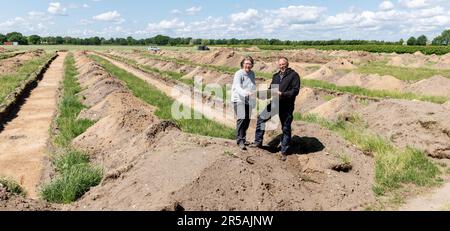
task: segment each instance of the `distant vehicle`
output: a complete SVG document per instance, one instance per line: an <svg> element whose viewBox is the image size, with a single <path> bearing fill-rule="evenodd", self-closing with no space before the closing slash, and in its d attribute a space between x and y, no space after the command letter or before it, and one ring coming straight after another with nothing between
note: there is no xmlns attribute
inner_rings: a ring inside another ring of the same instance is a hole
<svg viewBox="0 0 450 231"><path fill-rule="evenodd" d="M200 45L202 46L198 46L197 49L198 50L205 51L206 50L210 50L208 46Z"/></svg>
<svg viewBox="0 0 450 231"><path fill-rule="evenodd" d="M156 52L160 51L160 48L156 47L150 47L149 46L148 51Z"/></svg>

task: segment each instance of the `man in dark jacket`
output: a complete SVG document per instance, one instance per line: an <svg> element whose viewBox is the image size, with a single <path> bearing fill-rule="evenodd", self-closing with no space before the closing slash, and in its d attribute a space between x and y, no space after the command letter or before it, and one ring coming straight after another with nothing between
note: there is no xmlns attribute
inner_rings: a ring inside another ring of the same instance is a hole
<svg viewBox="0 0 450 231"><path fill-rule="evenodd" d="M289 67L289 63L287 58L284 57L279 59L278 65L280 70L274 74L270 88L272 92L276 92L276 93L271 102L262 113L258 116L255 137L255 144L258 148L263 146L263 139L265 131L265 123L272 118L275 114L279 115L280 120L282 127L283 136L281 140L281 160L285 161L287 158L286 154L287 154L291 140L291 125L293 121L293 114L295 105L295 101L300 89L300 78L297 72L290 68Z"/></svg>

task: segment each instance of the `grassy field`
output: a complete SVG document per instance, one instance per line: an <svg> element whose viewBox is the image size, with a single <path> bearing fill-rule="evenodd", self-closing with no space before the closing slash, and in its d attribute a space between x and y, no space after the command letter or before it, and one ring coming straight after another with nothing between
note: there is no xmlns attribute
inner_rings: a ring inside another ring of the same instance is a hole
<svg viewBox="0 0 450 231"><path fill-rule="evenodd" d="M89 120L76 120L77 116L85 106L80 101L76 95L81 89L75 77L78 73L76 69L73 55L71 53L66 59L64 64L65 72L63 83L63 95L59 107L59 113L56 119L56 125L58 128L58 134L51 134L54 138L54 144L58 147L58 151L52 157L52 162L58 174L53 180L42 188L41 197L45 200L55 203L69 203L74 201L83 195L89 188L99 184L102 178L102 169L91 165L88 157L85 153L75 150L71 145L71 141L76 137L88 129L94 122Z"/></svg>
<svg viewBox="0 0 450 231"><path fill-rule="evenodd" d="M399 188L403 185L410 183L421 186L428 186L437 184L441 181L439 177L440 172L436 165L431 162L422 151L409 147L404 149L400 149L394 146L390 141L370 132L365 129L365 125L359 117L355 116L348 122L341 120L334 122L328 121L313 114L303 115L296 113L293 118L298 121L303 121L316 124L335 132L349 142L355 145L361 150L366 153L373 155L375 159L375 184L373 188L374 193L378 195L383 195L386 193Z"/></svg>
<svg viewBox="0 0 450 231"><path fill-rule="evenodd" d="M274 45L258 45L259 48L263 50L283 50L306 49L331 50L336 50L359 51L364 51L376 53L394 53L394 52L399 54L404 53L414 53L418 51L423 52L421 53L429 55L433 54L442 55L446 54L450 52L450 46L414 46L392 45L373 45L334 45L312 46L296 46Z"/></svg>
<svg viewBox="0 0 450 231"><path fill-rule="evenodd" d="M302 85L307 87L330 90L336 92L340 92L363 96L378 98L388 98L412 100L418 100L431 102L441 104L449 101L448 97L442 96L425 96L412 93L406 93L382 90L371 90L355 86L339 86L325 81L304 79L302 81ZM182 79L183 75L177 72L159 70L159 69L139 64L135 61L122 57L114 56L115 58L132 65L157 74L179 81L183 82L189 85L193 85L193 81L191 80ZM189 65L194 67L201 66L206 66L189 61L170 57L165 57L149 54L142 54L145 56L154 59L176 63L182 65ZM223 73L232 74L236 70L230 70L231 67L218 66L212 65L207 65L207 68ZM256 73L260 76L264 76L264 78L270 79L272 74L270 73ZM225 88L223 91L226 92Z"/></svg>
<svg viewBox="0 0 450 231"><path fill-rule="evenodd" d="M94 60L99 63L109 72L114 76L125 82L127 86L135 96L141 99L145 102L158 108L155 115L164 120L171 120L178 124L181 128L185 132L208 136L232 139L236 138L234 129L228 127L207 119L206 118L198 119L188 119L174 120L171 115L171 107L174 101L168 96L163 93L143 80L117 67L101 57L94 55L89 56ZM192 109L192 115L195 113Z"/></svg>
<svg viewBox="0 0 450 231"><path fill-rule="evenodd" d="M2 104L7 96L19 86L21 82L27 80L31 73L38 72L43 65L54 55L52 54L47 54L43 56L29 61L28 61L18 68L18 70L12 73L3 75L0 76L0 104Z"/></svg>
<svg viewBox="0 0 450 231"><path fill-rule="evenodd" d="M339 86L325 81L304 79L302 81L302 86L329 90L337 92L340 92L363 96L379 98L388 98L412 100L419 100L442 104L448 101L448 97L440 96L425 96L412 93L406 93L382 90L371 90L355 86ZM194 67L201 66L206 66L204 65L195 63L191 61L169 57L163 57L146 53L142 55L154 59L172 62L182 65L189 65ZM171 76L174 80L179 80L182 78L182 74L175 72L167 72L154 68L143 65L137 64L137 62L128 59L117 57L127 62L131 62L133 64L153 72L161 73L165 73L166 76ZM227 67L223 66L207 65L207 68L212 69L221 73L233 74L238 68ZM272 73L265 72L256 72L257 76L263 77L267 79L272 79Z"/></svg>

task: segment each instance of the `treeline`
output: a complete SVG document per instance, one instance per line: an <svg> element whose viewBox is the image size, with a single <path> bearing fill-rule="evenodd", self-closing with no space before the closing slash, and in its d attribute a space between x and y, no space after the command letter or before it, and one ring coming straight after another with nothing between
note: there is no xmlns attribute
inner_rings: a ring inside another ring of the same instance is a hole
<svg viewBox="0 0 450 231"><path fill-rule="evenodd" d="M79 38L56 36L43 37L36 35L25 36L17 32L12 32L5 35L0 34L0 44L7 42L17 42L22 45L38 45L42 44L47 45L169 45L173 46L182 45L258 45L265 46L269 45L294 46L314 46L337 45L405 45L405 41L402 39L395 42L389 41L367 40L343 40L339 39L333 40L297 41L273 39L198 39L189 37L185 38L172 38L168 36L158 35L154 37L143 39L136 39L130 36L126 38L110 38L108 39L101 37ZM449 45L450 39L450 30L446 30L440 35L432 40L431 45ZM425 35L422 35L417 38L411 37L406 41L406 45L414 46L423 46L428 45L429 41Z"/></svg>

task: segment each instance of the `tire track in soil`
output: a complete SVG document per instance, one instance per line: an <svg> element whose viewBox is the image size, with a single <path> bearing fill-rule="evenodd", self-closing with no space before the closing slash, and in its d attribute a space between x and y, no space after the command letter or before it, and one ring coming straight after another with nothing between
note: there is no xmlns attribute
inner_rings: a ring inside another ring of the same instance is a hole
<svg viewBox="0 0 450 231"><path fill-rule="evenodd" d="M6 125L4 129L0 134L0 176L10 177L18 182L28 193L29 198L38 198L38 189L44 168L44 161L47 156L48 144L50 137L49 131L53 118L57 112L58 98L58 91L64 75L64 61L67 53L59 53L59 55L51 64L36 88L32 90L30 95L20 109L16 117Z"/></svg>

